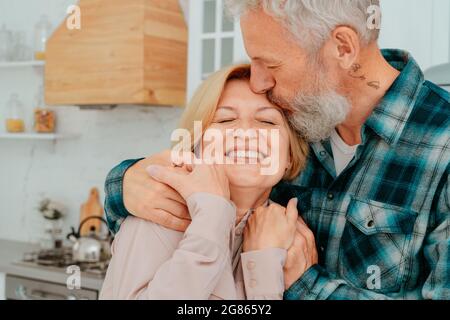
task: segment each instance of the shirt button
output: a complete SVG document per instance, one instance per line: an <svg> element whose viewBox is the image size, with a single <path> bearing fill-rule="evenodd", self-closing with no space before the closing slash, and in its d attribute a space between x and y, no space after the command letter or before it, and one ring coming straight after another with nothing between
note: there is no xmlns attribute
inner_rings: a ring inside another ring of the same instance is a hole
<svg viewBox="0 0 450 320"><path fill-rule="evenodd" d="M320 151L320 153L319 153L321 157L325 157L327 153L324 151Z"/></svg>
<svg viewBox="0 0 450 320"><path fill-rule="evenodd" d="M251 279L250 282L250 287L252 288L256 287L257 283L258 282L254 279Z"/></svg>
<svg viewBox="0 0 450 320"><path fill-rule="evenodd" d="M332 193L328 193L327 197L329 200L333 200L334 198L334 194Z"/></svg>
<svg viewBox="0 0 450 320"><path fill-rule="evenodd" d="M253 261L249 261L247 264L247 269L249 270L253 270L255 267L255 262Z"/></svg>
<svg viewBox="0 0 450 320"><path fill-rule="evenodd" d="M241 236L242 235L242 231L243 230L240 229L236 230L235 234L238 236Z"/></svg>
<svg viewBox="0 0 450 320"><path fill-rule="evenodd" d="M321 245L320 249L323 253L325 250L326 249L322 246Z"/></svg>
<svg viewBox="0 0 450 320"><path fill-rule="evenodd" d="M375 224L373 220L371 220L367 222L367 227L369 228L373 228Z"/></svg>

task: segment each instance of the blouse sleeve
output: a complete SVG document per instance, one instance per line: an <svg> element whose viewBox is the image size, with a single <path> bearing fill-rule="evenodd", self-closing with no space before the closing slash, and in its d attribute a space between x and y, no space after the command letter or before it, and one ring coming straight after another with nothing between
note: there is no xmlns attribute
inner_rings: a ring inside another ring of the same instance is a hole
<svg viewBox="0 0 450 320"><path fill-rule="evenodd" d="M230 253L229 245L234 227L236 214L236 208L232 203L221 197L205 193L197 193L187 199L187 204L192 220L190 225L184 234L167 229L154 223L130 216L126 218L113 244L113 254L101 294L100 299L177 299L201 300L208 299L219 281L228 260Z"/></svg>

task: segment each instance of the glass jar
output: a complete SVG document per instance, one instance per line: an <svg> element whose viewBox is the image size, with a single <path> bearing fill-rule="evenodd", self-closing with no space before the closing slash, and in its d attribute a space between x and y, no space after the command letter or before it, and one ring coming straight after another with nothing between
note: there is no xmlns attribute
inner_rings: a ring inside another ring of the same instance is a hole
<svg viewBox="0 0 450 320"><path fill-rule="evenodd" d="M5 25L3 24L1 29L0 30L0 62L10 61L11 56L12 35L11 31L7 30Z"/></svg>
<svg viewBox="0 0 450 320"><path fill-rule="evenodd" d="M39 21L35 26L35 31L34 52L34 56L35 60L45 60L46 43L51 34L52 26L49 21L47 15L42 15Z"/></svg>
<svg viewBox="0 0 450 320"><path fill-rule="evenodd" d="M46 250L50 250L62 248L63 242L63 226L62 219L54 219L56 220L45 219L44 224L44 233L40 239L40 248Z"/></svg>
<svg viewBox="0 0 450 320"><path fill-rule="evenodd" d="M44 98L43 87L41 86L35 98L35 105L36 107L34 111L34 131L38 133L55 133L56 117L54 111L49 110L46 106L44 102Z"/></svg>
<svg viewBox="0 0 450 320"><path fill-rule="evenodd" d="M28 50L26 43L26 33L23 31L17 31L13 33L12 41L11 54L10 60L13 61L25 61L31 57L27 56L29 55Z"/></svg>
<svg viewBox="0 0 450 320"><path fill-rule="evenodd" d="M25 127L24 114L25 116L24 108L22 104L19 99L17 94L12 94L6 106L6 117L5 115L6 123L6 131L12 133L19 133L25 131Z"/></svg>

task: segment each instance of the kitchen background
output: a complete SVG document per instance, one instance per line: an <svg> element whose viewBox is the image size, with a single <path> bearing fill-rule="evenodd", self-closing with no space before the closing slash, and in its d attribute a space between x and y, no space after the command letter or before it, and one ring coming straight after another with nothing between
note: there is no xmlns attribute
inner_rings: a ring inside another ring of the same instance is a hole
<svg viewBox="0 0 450 320"><path fill-rule="evenodd" d="M24 39L29 51L23 62L0 61L0 261L2 243L39 243L42 239L46 222L38 210L39 203L46 198L62 203L66 209L62 224L64 235L80 223L80 206L87 201L91 187L99 188L101 203L104 199L103 184L108 171L121 160L149 155L168 147L170 143L170 133L175 128L183 106L166 106L127 104L104 110L74 106L51 106L57 118L56 134L52 135L33 134L33 110L37 107L42 107L43 94L40 89L44 84L44 61L33 62L33 49L37 24L45 14L54 31L65 20L67 7L78 2L74 0L0 0L0 30L24 31ZM445 0L382 0L383 18L380 46L406 49L411 52L424 70L450 62L450 0ZM206 75L224 65L246 59L238 24L229 22L222 14L222 0L180 0L188 27L189 40L187 60L187 95L191 96L196 87ZM8 134L5 127L6 111L12 94L16 94L24 107L26 134ZM450 69L440 67L430 72L430 76L440 80L439 73L448 75L450 84ZM0 269L0 299L4 298L6 272ZM80 17L83 28L83 10ZM124 73L124 81L129 81Z"/></svg>

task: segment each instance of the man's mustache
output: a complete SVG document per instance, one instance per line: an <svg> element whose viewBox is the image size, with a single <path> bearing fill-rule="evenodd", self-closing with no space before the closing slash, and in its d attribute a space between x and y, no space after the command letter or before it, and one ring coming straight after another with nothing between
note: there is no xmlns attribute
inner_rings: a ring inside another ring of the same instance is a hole
<svg viewBox="0 0 450 320"><path fill-rule="evenodd" d="M295 112L295 109L291 103L285 99L276 95L275 94L273 89L267 92L266 95L270 103L278 107L287 115L289 115Z"/></svg>

